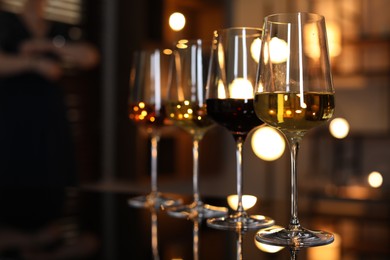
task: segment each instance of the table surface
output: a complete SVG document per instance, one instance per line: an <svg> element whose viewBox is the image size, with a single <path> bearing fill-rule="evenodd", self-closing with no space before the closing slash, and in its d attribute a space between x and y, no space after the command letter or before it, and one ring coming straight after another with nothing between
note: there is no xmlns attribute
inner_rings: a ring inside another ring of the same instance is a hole
<svg viewBox="0 0 390 260"><path fill-rule="evenodd" d="M255 245L254 238L257 230L249 231L241 234L234 231L226 231L218 230L208 227L204 219L198 223L190 220L171 217L163 209L156 212L146 209L130 207L127 199L140 194L125 192L84 189L67 189L66 192L55 190L37 192L28 190L20 191L3 191L1 201L5 210L1 215L2 225L0 229L0 259L133 259L257 259L290 259L290 251L286 248L276 253L268 253L261 250ZM296 259L313 259L312 254L323 254L324 250L329 253L335 252L331 244L327 246L300 250ZM262 202L262 213L266 215L274 210L285 205ZM226 200L219 198L203 198L204 202L219 206L227 206ZM186 202L191 202L191 196L172 194L176 198L181 198Z"/></svg>

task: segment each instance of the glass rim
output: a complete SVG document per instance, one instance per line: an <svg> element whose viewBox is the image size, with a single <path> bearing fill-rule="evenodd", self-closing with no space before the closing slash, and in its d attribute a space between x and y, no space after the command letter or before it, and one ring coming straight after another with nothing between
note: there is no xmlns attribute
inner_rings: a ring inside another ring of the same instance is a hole
<svg viewBox="0 0 390 260"><path fill-rule="evenodd" d="M200 46L211 43L211 40L200 38L181 38L181 39L173 41L173 44L172 49L174 49L181 45L198 45Z"/></svg>
<svg viewBox="0 0 390 260"><path fill-rule="evenodd" d="M272 18L278 17L282 17L282 16L290 18L296 18L300 15L302 15L306 17L308 17L308 22L316 23L317 22L321 22L325 20L325 17L322 15L317 13L307 12L289 12L291 13L285 12L287 13L278 13L267 15L264 19L265 23L282 24L287 24L298 23L298 19L292 20L293 19L287 20L289 19L279 20L272 20Z"/></svg>
<svg viewBox="0 0 390 260"><path fill-rule="evenodd" d="M230 27L222 28L214 30L214 36L218 35L222 33L225 33L243 30L248 31L256 31L260 33L260 37L263 31L263 28L259 27L249 26L250 27L242 26L233 26L235 27Z"/></svg>
<svg viewBox="0 0 390 260"><path fill-rule="evenodd" d="M172 49L173 48L163 47L145 47L147 48L142 48L133 50L132 52L132 56L143 55L152 55L158 53L163 56L170 56L172 53L168 51Z"/></svg>
<svg viewBox="0 0 390 260"><path fill-rule="evenodd" d="M201 43L205 41L203 38L183 38L173 41L174 44L179 43Z"/></svg>

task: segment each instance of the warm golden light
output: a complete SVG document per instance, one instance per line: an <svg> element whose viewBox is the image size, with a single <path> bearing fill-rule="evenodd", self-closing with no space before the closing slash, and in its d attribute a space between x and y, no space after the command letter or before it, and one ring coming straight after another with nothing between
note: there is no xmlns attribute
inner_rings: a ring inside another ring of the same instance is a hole
<svg viewBox="0 0 390 260"><path fill-rule="evenodd" d="M265 51L264 61L267 65L268 61L268 56L270 57L272 62L276 64L286 62L289 56L289 47L286 41L283 40L276 37L273 37L269 42L265 44L264 49L265 47L264 53ZM269 56L268 54L269 51Z"/></svg>
<svg viewBox="0 0 390 260"><path fill-rule="evenodd" d="M176 45L177 48L180 49L184 49L188 48L188 40L183 39L179 41L178 42Z"/></svg>
<svg viewBox="0 0 390 260"><path fill-rule="evenodd" d="M378 188L382 186L383 182L383 178L381 173L376 171L374 171L369 174L367 179L370 186L374 188Z"/></svg>
<svg viewBox="0 0 390 260"><path fill-rule="evenodd" d="M304 51L307 56L314 59L318 59L319 58L321 53L320 48L318 33L318 29L316 25L317 24L312 23L310 24L305 24L303 29L304 29L305 40Z"/></svg>
<svg viewBox="0 0 390 260"><path fill-rule="evenodd" d="M243 78L237 78L233 80L233 81L229 86L230 98L241 99L252 99L254 96L252 83L247 79Z"/></svg>
<svg viewBox="0 0 390 260"><path fill-rule="evenodd" d="M281 157L284 152L285 148L285 140L278 131L270 127L266 126L262 126L255 130L252 136L251 143L252 149L256 156L263 160L268 161L272 161L277 159Z"/></svg>
<svg viewBox="0 0 390 260"><path fill-rule="evenodd" d="M257 38L252 42L250 49L251 54L252 58L257 62L255 63L259 63L261 47L261 39Z"/></svg>
<svg viewBox="0 0 390 260"><path fill-rule="evenodd" d="M338 139L342 139L346 137L348 135L350 127L348 122L346 119L342 118L336 118L331 121L329 126L329 130L332 135L333 136Z"/></svg>
<svg viewBox="0 0 390 260"><path fill-rule="evenodd" d="M271 55L271 59L273 63L282 63L286 61L289 55L289 46L288 46L286 41L283 40L276 37L273 37L270 42L271 50L270 48Z"/></svg>
<svg viewBox="0 0 390 260"><path fill-rule="evenodd" d="M264 252L269 253L274 253L278 252L284 248L284 247L279 246L275 246L266 244L260 242L255 239L254 241L257 248ZM282 227L278 226L274 225L276 226L272 226L272 229L283 229Z"/></svg>
<svg viewBox="0 0 390 260"><path fill-rule="evenodd" d="M307 255L307 259L310 260L326 259L339 260L341 259L341 238L339 234L333 233L334 237L334 242L325 246L313 247L308 248Z"/></svg>
<svg viewBox="0 0 390 260"><path fill-rule="evenodd" d="M164 49L163 52L163 54L168 55L170 55L174 52L170 49Z"/></svg>
<svg viewBox="0 0 390 260"><path fill-rule="evenodd" d="M318 29L315 24L308 24L304 26L305 40L305 50L306 55L312 58L316 59L320 57L320 49L318 33ZM329 52L329 56L334 57L340 55L341 51L341 30L337 23L331 22L327 22L327 37Z"/></svg>
<svg viewBox="0 0 390 260"><path fill-rule="evenodd" d="M264 252L269 253L276 253L283 249L284 247L270 245L262 243L259 242L255 240L255 244L257 247L259 249Z"/></svg>
<svg viewBox="0 0 390 260"><path fill-rule="evenodd" d="M220 81L219 79L218 84L218 98L220 99L224 99L226 98L226 94L225 87L221 79Z"/></svg>
<svg viewBox="0 0 390 260"><path fill-rule="evenodd" d="M183 29L185 25L186 21L185 17L182 13L176 12L174 13L172 13L169 18L169 24L172 30L177 31L179 31Z"/></svg>
<svg viewBox="0 0 390 260"><path fill-rule="evenodd" d="M329 48L329 51L330 57L335 57L341 54L342 47L341 46L341 31L340 27L337 23L333 22L327 22L327 36Z"/></svg>
<svg viewBox="0 0 390 260"><path fill-rule="evenodd" d="M242 201L244 210L250 209L251 208L256 204L257 200L257 199L255 196L251 195L243 195L242 197ZM229 207L233 209L233 210L237 210L238 200L238 196L236 195L230 195L227 197L227 201L229 205Z"/></svg>

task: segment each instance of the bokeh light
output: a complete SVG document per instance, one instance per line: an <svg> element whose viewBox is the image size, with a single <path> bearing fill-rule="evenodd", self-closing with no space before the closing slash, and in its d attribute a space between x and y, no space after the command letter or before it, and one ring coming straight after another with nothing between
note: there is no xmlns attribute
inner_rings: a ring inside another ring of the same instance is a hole
<svg viewBox="0 0 390 260"><path fill-rule="evenodd" d="M382 186L383 182L383 178L381 173L376 171L374 171L369 174L367 179L370 186L374 188L378 188Z"/></svg>
<svg viewBox="0 0 390 260"><path fill-rule="evenodd" d="M342 237L338 234L334 232L332 232L334 236L334 242L327 245L315 247L309 247L307 250L307 258L308 260L329 259L336 260L340 260L342 259L341 250Z"/></svg>
<svg viewBox="0 0 390 260"><path fill-rule="evenodd" d="M260 38L256 38L252 43L250 49L251 53L251 57L258 63L259 63L261 47L261 40Z"/></svg>
<svg viewBox="0 0 390 260"><path fill-rule="evenodd" d="M255 130L252 136L251 143L252 149L256 156L266 161L272 161L277 159L281 157L284 153L286 144L284 139L280 133L275 129L268 126L262 126Z"/></svg>
<svg viewBox="0 0 390 260"><path fill-rule="evenodd" d="M329 126L329 130L332 135L333 136L338 139L342 139L346 137L349 133L350 128L349 124L347 120L343 118L336 118L331 121Z"/></svg>
<svg viewBox="0 0 390 260"><path fill-rule="evenodd" d="M241 99L252 99L254 94L253 93L253 88L252 84L248 79L244 78L237 78L233 80L233 81L229 86L230 98Z"/></svg>
<svg viewBox="0 0 390 260"><path fill-rule="evenodd" d="M285 247L279 246L270 245L263 243L262 243L256 240L256 238L255 237L254 241L257 248L264 252L269 253L274 253L278 252L284 248ZM284 229L280 226L275 225L270 228L279 230Z"/></svg>
<svg viewBox="0 0 390 260"><path fill-rule="evenodd" d="M286 41L277 37L273 37L270 41L265 43L263 53L267 54L268 52L272 63L277 64L286 62L289 56L290 49ZM268 55L264 55L264 63L267 64L268 62Z"/></svg>
<svg viewBox="0 0 390 260"><path fill-rule="evenodd" d="M242 202L244 210L250 209L251 208L256 204L257 200L258 199L254 196L252 195L242 195ZM230 208L234 210L237 210L238 204L238 196L236 195L230 195L227 197L227 201Z"/></svg>
<svg viewBox="0 0 390 260"><path fill-rule="evenodd" d="M169 18L169 25L173 31L179 31L183 29L186 23L186 19L184 15L183 14L178 12L175 12L171 14Z"/></svg>

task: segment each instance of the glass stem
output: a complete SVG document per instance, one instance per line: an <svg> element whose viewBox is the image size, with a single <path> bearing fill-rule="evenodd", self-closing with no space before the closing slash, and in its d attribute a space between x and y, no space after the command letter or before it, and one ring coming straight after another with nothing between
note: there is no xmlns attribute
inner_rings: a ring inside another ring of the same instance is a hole
<svg viewBox="0 0 390 260"><path fill-rule="evenodd" d="M242 201L242 197L243 175L242 173L243 171L242 154L244 139L242 136L235 137L236 141L236 162L237 170L236 168L237 176L237 196L238 200L237 207L237 212L241 215L245 213L244 210Z"/></svg>
<svg viewBox="0 0 390 260"><path fill-rule="evenodd" d="M158 168L157 160L158 148L158 144L160 140L160 135L154 132L151 135L151 190L152 194L157 195L158 191L157 184L157 166Z"/></svg>
<svg viewBox="0 0 390 260"><path fill-rule="evenodd" d="M298 218L298 207L297 176L297 165L299 146L301 139L302 141L302 136L298 135L286 135L288 140L289 145L291 154L291 217L290 222L289 229L294 231L300 229L300 224Z"/></svg>
<svg viewBox="0 0 390 260"><path fill-rule="evenodd" d="M198 183L199 177L199 140L196 138L194 138L193 141L193 190L194 202L197 206L199 204L200 200L199 191L199 187Z"/></svg>

